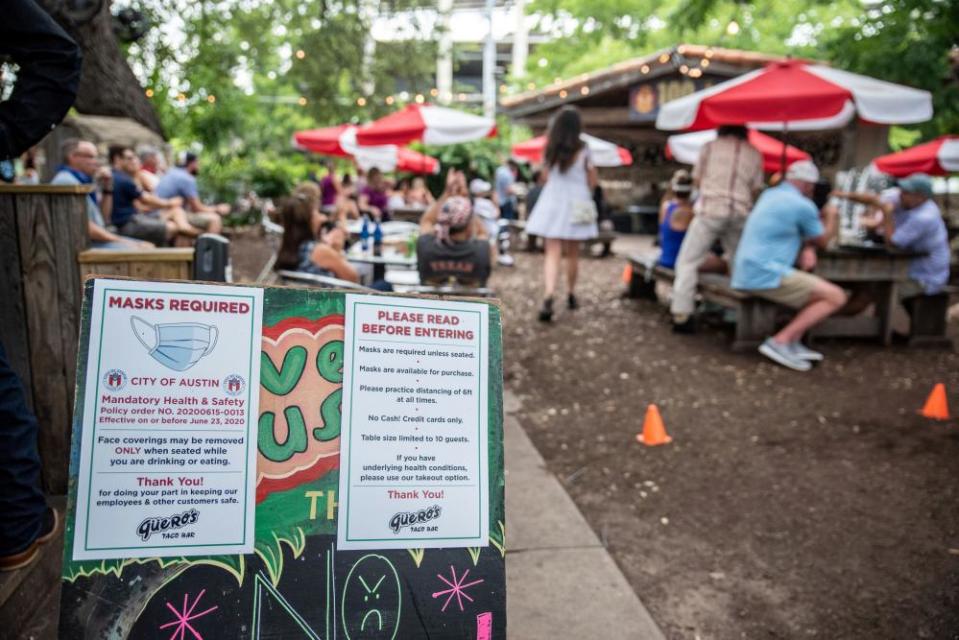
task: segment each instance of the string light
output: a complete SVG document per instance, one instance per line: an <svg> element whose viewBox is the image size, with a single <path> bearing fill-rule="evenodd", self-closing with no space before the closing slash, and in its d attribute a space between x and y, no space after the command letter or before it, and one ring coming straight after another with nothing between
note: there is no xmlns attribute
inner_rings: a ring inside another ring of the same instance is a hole
<svg viewBox="0 0 959 640"><path fill-rule="evenodd" d="M506 84L501 84L500 87L500 91L504 93L506 92L508 88Z"/></svg>
<svg viewBox="0 0 959 640"><path fill-rule="evenodd" d="M154 96L154 90L150 88L149 88L145 90L145 93L146 97L151 98Z"/></svg>
<svg viewBox="0 0 959 640"><path fill-rule="evenodd" d="M710 48L705 51L705 56L707 59L712 58L714 54L713 50Z"/></svg>
<svg viewBox="0 0 959 640"><path fill-rule="evenodd" d="M731 20L727 26L726 31L727 35L733 36L737 35L740 31L740 25L735 20Z"/></svg>
<svg viewBox="0 0 959 640"><path fill-rule="evenodd" d="M702 76L702 70L697 68L692 68L694 69L689 70L688 75L692 78L698 78Z"/></svg>
<svg viewBox="0 0 959 640"><path fill-rule="evenodd" d="M306 106L307 102L307 101L306 97L301 96L297 101L297 103L301 106Z"/></svg>
<svg viewBox="0 0 959 640"><path fill-rule="evenodd" d="M700 65L703 69L708 68L711 62L707 57L706 59L702 59L700 62Z"/></svg>
<svg viewBox="0 0 959 640"><path fill-rule="evenodd" d="M540 68L544 68L549 65L548 64L548 60L545 58L540 58L537 63Z"/></svg>
<svg viewBox="0 0 959 640"><path fill-rule="evenodd" d="M580 90L581 95L587 95L591 92L590 91L589 87L585 86L583 86Z"/></svg>
<svg viewBox="0 0 959 640"><path fill-rule="evenodd" d="M558 77L555 77L553 81L554 84L558 84L562 82L562 78Z"/></svg>
<svg viewBox="0 0 959 640"><path fill-rule="evenodd" d="M681 45L677 48L677 51L680 55L684 55L686 51L686 49L685 45Z"/></svg>
<svg viewBox="0 0 959 640"><path fill-rule="evenodd" d="M216 102L216 98L215 95L211 95L208 95L206 99L208 102L208 103L212 104Z"/></svg>
<svg viewBox="0 0 959 640"><path fill-rule="evenodd" d="M533 82L529 82L527 85L527 89L531 91L536 89L536 84Z"/></svg>
<svg viewBox="0 0 959 640"><path fill-rule="evenodd" d="M641 73L645 74L649 74L650 68L648 64L643 64L641 67Z"/></svg>
<svg viewBox="0 0 959 640"><path fill-rule="evenodd" d="M387 105L391 105L395 103L395 99L392 95L386 97L385 101Z"/></svg>
<svg viewBox="0 0 959 640"><path fill-rule="evenodd" d="M684 64L680 66L679 70L681 74L687 74L689 71L689 67L685 64Z"/></svg>
<svg viewBox="0 0 959 640"><path fill-rule="evenodd" d="M415 102L418 104L423 104L425 101L425 97L421 94L417 94L415 97Z"/></svg>
<svg viewBox="0 0 959 640"><path fill-rule="evenodd" d="M432 88L429 93L430 93L431 96L434 97L438 96L439 92L437 88Z"/></svg>
<svg viewBox="0 0 959 640"><path fill-rule="evenodd" d="M668 62L670 58L669 54L667 53L662 53L659 58L659 62L664 64Z"/></svg>
<svg viewBox="0 0 959 640"><path fill-rule="evenodd" d="M565 99L568 95L568 92L564 89L559 92L559 96L561 99Z"/></svg>
<svg viewBox="0 0 959 640"><path fill-rule="evenodd" d="M367 101L364 97L359 97L356 102L358 106L362 107L366 105Z"/></svg>
<svg viewBox="0 0 959 640"><path fill-rule="evenodd" d="M186 101L186 95L183 93L179 93L177 96L177 100L182 103Z"/></svg>
<svg viewBox="0 0 959 640"><path fill-rule="evenodd" d="M305 51L301 49L302 50L297 50L295 54L296 58L302 60L304 59L306 55Z"/></svg>

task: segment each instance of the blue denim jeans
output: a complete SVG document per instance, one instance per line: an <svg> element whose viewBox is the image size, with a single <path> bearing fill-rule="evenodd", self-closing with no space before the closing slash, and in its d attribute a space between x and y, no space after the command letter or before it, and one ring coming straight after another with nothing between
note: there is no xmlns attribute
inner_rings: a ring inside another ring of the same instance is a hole
<svg viewBox="0 0 959 640"><path fill-rule="evenodd" d="M26 405L23 389L20 380L9 364L2 343L0 343L0 555L9 555L23 550L39 536L46 507L45 499L40 487L40 461L37 447L38 427L37 421Z"/></svg>

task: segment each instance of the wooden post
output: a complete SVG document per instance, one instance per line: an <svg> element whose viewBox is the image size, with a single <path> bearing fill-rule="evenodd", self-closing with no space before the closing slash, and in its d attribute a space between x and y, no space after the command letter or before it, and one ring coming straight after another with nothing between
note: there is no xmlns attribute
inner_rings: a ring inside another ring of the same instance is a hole
<svg viewBox="0 0 959 640"><path fill-rule="evenodd" d="M38 444L43 464L44 489L51 494L66 494L69 450L75 389L76 358L81 297L81 286L77 256L88 244L86 198L91 188L87 186L36 186L0 185L0 252L4 257L0 270L0 335L14 368L24 383L28 402L39 422Z"/></svg>

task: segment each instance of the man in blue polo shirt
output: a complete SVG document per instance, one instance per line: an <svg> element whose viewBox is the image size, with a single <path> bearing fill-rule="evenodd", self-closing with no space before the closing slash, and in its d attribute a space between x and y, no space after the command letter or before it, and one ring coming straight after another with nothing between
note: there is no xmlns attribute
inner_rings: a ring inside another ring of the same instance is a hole
<svg viewBox="0 0 959 640"><path fill-rule="evenodd" d="M811 198L820 173L811 161L799 161L790 166L782 183L763 192L747 219L735 257L732 281L733 287L798 310L796 316L781 331L765 340L759 349L760 353L777 363L797 371L809 371L812 362L823 360L823 355L804 346L800 340L807 330L841 308L846 303L846 294L838 286L808 272L816 265L815 247L824 248L837 231L837 209L827 208L825 227Z"/></svg>

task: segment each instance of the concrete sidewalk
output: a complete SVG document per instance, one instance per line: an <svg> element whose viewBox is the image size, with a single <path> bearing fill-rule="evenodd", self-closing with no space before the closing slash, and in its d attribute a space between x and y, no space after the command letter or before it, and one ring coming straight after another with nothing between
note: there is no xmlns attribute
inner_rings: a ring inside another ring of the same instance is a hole
<svg viewBox="0 0 959 640"><path fill-rule="evenodd" d="M597 638L649 640L664 640L663 634L559 482L546 468L543 460L512 413L520 406L516 396L508 392L504 396L505 411L506 521L507 622L508 637L523 640L566 638Z"/></svg>

